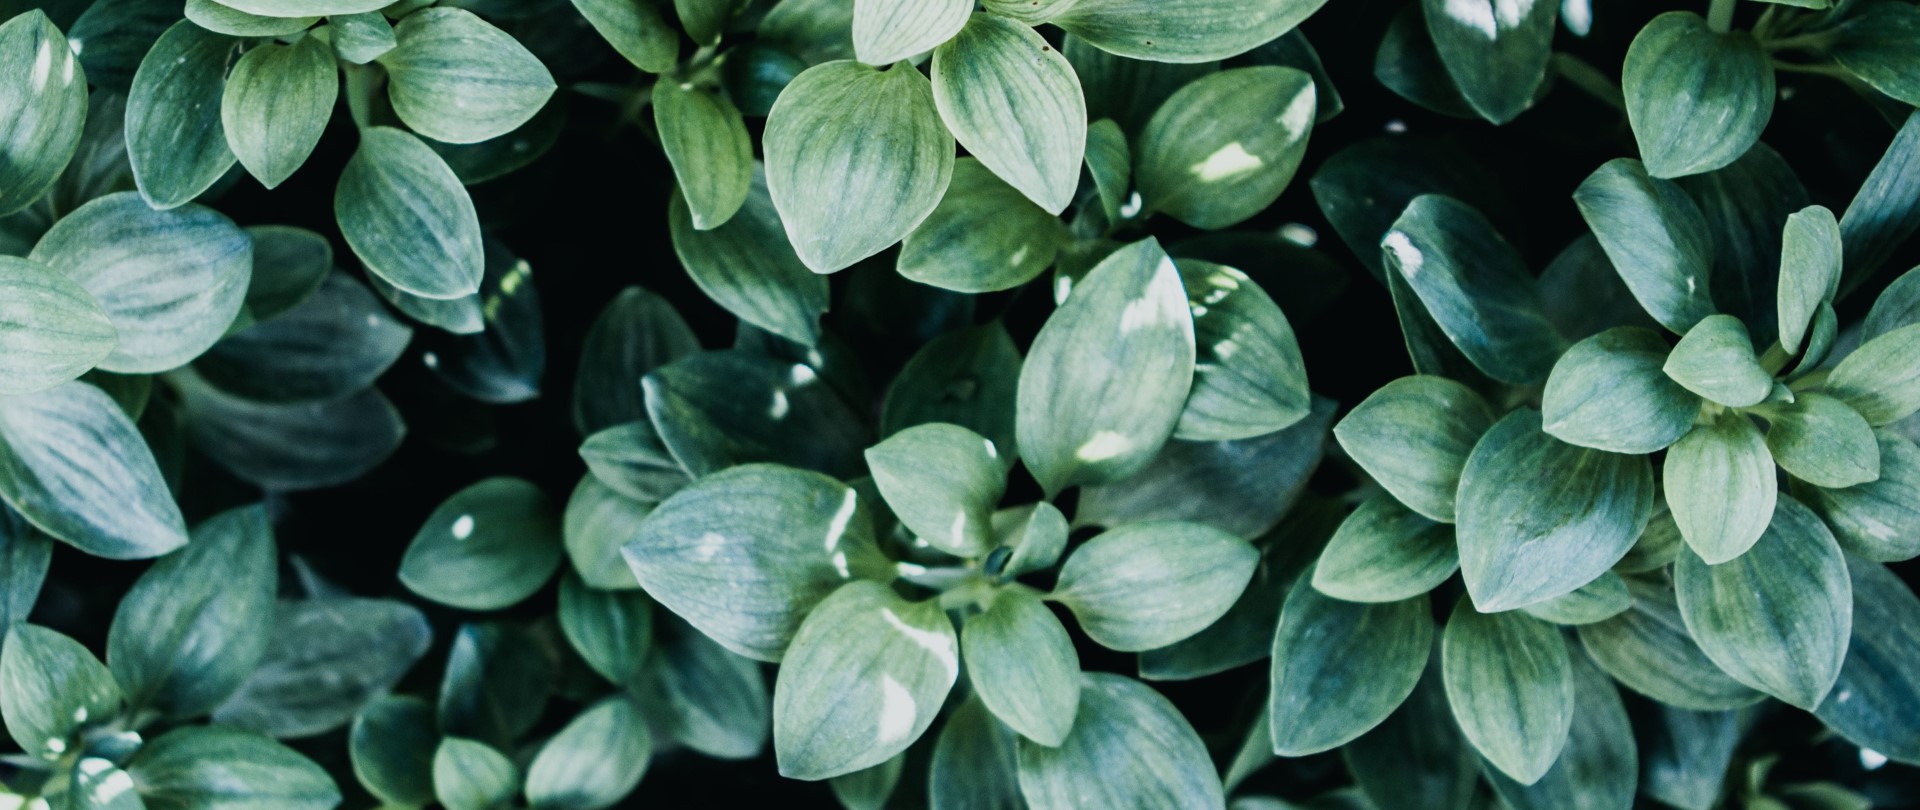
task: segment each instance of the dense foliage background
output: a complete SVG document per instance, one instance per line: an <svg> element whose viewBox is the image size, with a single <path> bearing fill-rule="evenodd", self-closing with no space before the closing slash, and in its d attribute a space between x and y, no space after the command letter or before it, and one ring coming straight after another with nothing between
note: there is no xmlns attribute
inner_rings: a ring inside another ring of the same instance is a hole
<svg viewBox="0 0 1920 810"><path fill-rule="evenodd" d="M513 362L491 389L524 401L486 402L447 382L446 368L475 352L473 340L418 326L404 356L378 382L407 424L407 438L385 462L348 484L263 495L279 541L285 595L312 576L355 594L403 599L424 608L434 630L432 646L394 691L431 697L459 626L475 615L418 598L395 577L410 540L446 498L491 475L524 477L561 505L585 472L573 419L576 372L593 318L623 289L638 284L670 301L709 350L735 344L737 320L702 294L681 266L668 233L668 202L676 183L649 116L622 102L652 81L618 56L565 2L458 2L506 29L543 60L560 85L547 113L562 121L539 157L516 171L469 187L487 234L528 262L538 297L489 327L544 354L544 363ZM1571 195L1602 162L1638 153L1615 90L1627 46L1654 15L1677 8L1704 14L1704 3L1632 2L1565 4L1591 18L1590 31L1554 33L1557 62L1537 103L1506 125L1434 112L1382 85L1381 67L1434 72L1438 63L1378 61L1389 24L1417 5L1397 0L1333 0L1302 25L1344 107L1315 126L1296 178L1270 207L1232 230L1284 235L1293 248L1265 241L1238 253L1290 317L1315 392L1349 409L1390 381L1413 373L1390 295L1337 235L1307 183L1330 157L1357 143L1384 137L1428 140L1485 169L1484 212L1536 273L1589 229ZM832 304L823 329L842 340L871 394L857 405L877 415L885 385L924 342L955 327L1002 318L1018 346L1027 347L1055 307L1049 296L1026 289L970 296L916 284L896 276L890 251L831 276ZM1785 158L1813 202L1843 212L1912 108L1829 75L1783 72L1762 141ZM1771 703L1750 711L1728 784L1837 783L1887 809L1920 803L1920 769L1871 761L1806 713ZM334 189L359 137L342 113L300 170L271 191L236 170L204 201L242 225L296 225L327 235L341 268L361 274L334 221ZM838 806L825 784L781 779L769 745L757 758L729 762L677 748L657 756L631 801L632 806ZM56 543L49 578L28 620L103 650L117 604L149 563L106 560ZM1264 661L1200 679L1152 683L1180 708L1222 766L1232 760L1265 703L1269 667ZM263 497L261 490L195 451L181 449L178 498L189 525ZM1253 775L1240 790L1304 802L1352 783L1337 752L1279 761ZM347 728L289 742L334 775L350 807L372 806L347 761ZM1366 477L1329 441L1327 459L1308 482L1303 504L1334 510ZM1898 271L1920 264L1920 242L1905 240L1877 274L1835 304L1841 324L1856 324ZM558 731L594 691L564 685L528 738ZM1083 669L1135 674L1136 659L1074 636ZM67 31L90 3L0 1L0 20L35 7ZM530 598L488 618L535 622L555 613L558 578ZM911 765L891 807L924 803L924 768ZM1150 230L1165 245L1207 233L1161 216ZM1023 470L1015 470L1006 503L1029 503L1045 493ZM1655 703L1622 690L1637 733L1648 736ZM1793 808L1849 807L1806 794L1774 792ZM121 1L176 20L180 3ZM1735 17L1744 26L1772 5L1744 2ZM1913 587L1920 569L1904 561L1889 566ZM1353 794L1341 794L1312 807L1359 806ZM932 733L908 757L916 763L928 755ZM749 31L727 34L730 46L754 41ZM765 119L746 119L757 144ZM1433 602L1442 620L1451 598ZM1040 28L1058 47L1062 32Z"/></svg>

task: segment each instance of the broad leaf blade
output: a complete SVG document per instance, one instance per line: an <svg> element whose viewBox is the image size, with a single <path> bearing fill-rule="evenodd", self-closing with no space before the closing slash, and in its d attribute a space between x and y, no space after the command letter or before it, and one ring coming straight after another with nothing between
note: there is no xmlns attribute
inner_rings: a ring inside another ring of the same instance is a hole
<svg viewBox="0 0 1920 810"><path fill-rule="evenodd" d="M1087 136L1086 103L1078 80L1069 62L1032 29L997 15L975 14L958 35L935 51L932 70L934 99L942 117L962 147L993 172L1047 212L1056 215L1068 206L1076 189ZM870 5L885 0L859 0Z"/></svg>

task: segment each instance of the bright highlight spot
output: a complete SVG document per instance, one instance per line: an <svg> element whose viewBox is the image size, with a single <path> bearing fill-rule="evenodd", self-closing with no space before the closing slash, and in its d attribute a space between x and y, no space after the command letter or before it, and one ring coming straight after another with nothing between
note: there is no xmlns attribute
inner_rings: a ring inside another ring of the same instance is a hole
<svg viewBox="0 0 1920 810"><path fill-rule="evenodd" d="M1193 165L1190 170L1199 182L1216 182L1253 172L1263 166L1264 162L1261 158L1246 151L1242 144L1236 141L1222 147L1202 161Z"/></svg>
<svg viewBox="0 0 1920 810"><path fill-rule="evenodd" d="M1129 438L1117 432L1104 430L1098 432L1079 447L1075 454L1078 459L1085 462L1098 462L1115 457L1128 450L1132 443Z"/></svg>
<svg viewBox="0 0 1920 810"><path fill-rule="evenodd" d="M32 70L32 81L33 89L37 92L45 88L48 78L49 80L52 64L51 40L42 40L36 54L34 66Z"/></svg>
<svg viewBox="0 0 1920 810"><path fill-rule="evenodd" d="M1279 234L1283 239L1303 247L1312 247L1318 242L1318 233L1312 228L1302 223L1288 223L1279 228Z"/></svg>
<svg viewBox="0 0 1920 810"><path fill-rule="evenodd" d="M701 562L711 561L724 547L726 543L726 537L716 532L707 532L699 539L694 550L695 557Z"/></svg>
<svg viewBox="0 0 1920 810"><path fill-rule="evenodd" d="M1880 752L1866 748L1861 748L1859 752L1859 759L1864 769L1869 770L1876 770L1889 763L1889 758Z"/></svg>
<svg viewBox="0 0 1920 810"><path fill-rule="evenodd" d="M892 610L883 608L882 616L892 627L912 642L938 659L950 677L958 673L958 660L956 646L951 636L933 631L925 630L909 625L899 618Z"/></svg>
<svg viewBox="0 0 1920 810"><path fill-rule="evenodd" d="M451 530L452 536L457 540L467 540L472 534L475 527L475 519L470 515L461 515L452 525Z"/></svg>
<svg viewBox="0 0 1920 810"><path fill-rule="evenodd" d="M904 740L911 732L915 722L916 704L909 691L889 674L882 679L882 704L876 735L879 743L886 744Z"/></svg>
<svg viewBox="0 0 1920 810"><path fill-rule="evenodd" d="M1390 231L1383 241L1382 245L1392 252L1404 277L1411 278L1420 270L1424 260L1423 255L1404 232Z"/></svg>
<svg viewBox="0 0 1920 810"><path fill-rule="evenodd" d="M790 412L790 404L783 390L776 388L773 392L772 402L768 412L770 417L775 420L783 419Z"/></svg>
<svg viewBox="0 0 1920 810"><path fill-rule="evenodd" d="M846 531L856 511L857 505L857 492L849 488L846 492L842 502L831 520L826 538L825 545L826 550L831 551L835 550Z"/></svg>

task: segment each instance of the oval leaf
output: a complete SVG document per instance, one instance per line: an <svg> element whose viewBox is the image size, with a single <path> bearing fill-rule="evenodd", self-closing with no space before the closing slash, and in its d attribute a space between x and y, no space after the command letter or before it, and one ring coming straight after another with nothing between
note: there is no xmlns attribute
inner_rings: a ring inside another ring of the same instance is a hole
<svg viewBox="0 0 1920 810"><path fill-rule="evenodd" d="M441 142L459 144L475 143L503 135L532 119L558 87L545 66L512 36L462 9L440 7L408 14L394 29L396 46L377 60L388 72L388 92L395 114L413 130Z"/></svg>
<svg viewBox="0 0 1920 810"><path fill-rule="evenodd" d="M1077 187L1087 136L1086 103L1077 77L1068 61L1031 28L996 15L976 13L956 37L934 51L932 70L933 92L938 111L959 144L988 168L1049 214L1059 214L1070 202ZM860 0L870 4L884 0Z"/></svg>
<svg viewBox="0 0 1920 810"><path fill-rule="evenodd" d="M0 74L16 78L0 88L0 121L7 122L0 140L0 217L27 207L52 187L79 148L88 108L87 79L67 40L44 12L37 9L14 16L0 27Z"/></svg>
<svg viewBox="0 0 1920 810"><path fill-rule="evenodd" d="M1336 425L1332 433L1350 457L1399 501L1427 518L1453 523L1461 473L1481 436L1494 424L1494 413L1482 398L1467 386L1442 377L1421 375L1396 379L1370 395Z"/></svg>
<svg viewBox="0 0 1920 810"><path fill-rule="evenodd" d="M1669 11L1654 18L1637 34L1626 53L1622 79L1627 115L1649 175L1670 178L1711 171L1732 163L1757 142L1771 114L1775 95L1774 70L1766 52L1752 35L1744 31L1715 32L1699 14Z"/></svg>
<svg viewBox="0 0 1920 810"><path fill-rule="evenodd" d="M1255 281L1237 269L1197 260L1182 260L1178 263L1194 320L1197 354L1193 387L1174 433L1177 439L1207 441L1246 439L1283 430L1309 416L1312 404L1304 363L1292 328L1284 313Z"/></svg>
<svg viewBox="0 0 1920 810"><path fill-rule="evenodd" d="M963 629L962 642L970 682L994 715L1028 739L1049 746L1059 746L1075 723L1081 686L1079 659L1064 626L1034 593L1017 586L999 592L985 612L968 618Z"/></svg>
<svg viewBox="0 0 1920 810"><path fill-rule="evenodd" d="M1268 207L1289 184L1305 152L1316 109L1315 88L1310 74L1290 67L1260 66L1221 71L1186 84L1160 105L1137 141L1135 180L1146 209L1162 212L1198 228L1219 229L1242 222Z"/></svg>
<svg viewBox="0 0 1920 810"><path fill-rule="evenodd" d="M484 250L477 216L471 198L442 158L411 134L385 126L362 129L360 145L341 173L334 200L334 212L344 239L372 273L403 291L429 299L457 299L477 293L484 273Z"/></svg>
<svg viewBox="0 0 1920 810"><path fill-rule="evenodd" d="M604 699L584 710L544 744L528 768L525 790L528 801L535 807L593 810L614 806L631 793L646 772L653 746L646 719L633 699L620 695Z"/></svg>
<svg viewBox="0 0 1920 810"><path fill-rule="evenodd" d="M928 424L906 429L866 451L865 455L875 483L891 509L906 527L935 547L959 557L980 557L992 548L991 517L1005 489L1004 468L994 443L963 427L947 424Z"/></svg>
<svg viewBox="0 0 1920 810"><path fill-rule="evenodd" d="M546 495L535 485L519 478L489 478L459 491L438 506L416 534L401 563L399 577L409 589L431 600L469 610L495 610L517 603L539 589L558 567L562 552L558 512Z"/></svg>
<svg viewBox="0 0 1920 810"><path fill-rule="evenodd" d="M221 104L221 118L227 141L240 163L268 189L276 187L301 166L318 143L333 112L339 86L333 54L319 38L305 36L290 45L264 44L247 52L235 64L227 80Z"/></svg>
<svg viewBox="0 0 1920 810"><path fill-rule="evenodd" d="M1642 307L1668 330L1683 334L1714 311L1709 284L1714 257L1714 242L1700 208L1673 182L1650 176L1640 162L1620 157L1601 166L1574 191L1574 201L1609 259Z"/></svg>
<svg viewBox="0 0 1920 810"><path fill-rule="evenodd" d="M92 555L115 559L158 557L185 544L188 539L185 522L144 438L115 401L97 388L82 382L72 382L34 394L0 398L0 497L38 528Z"/></svg>
<svg viewBox="0 0 1920 810"><path fill-rule="evenodd" d="M1357 602L1393 602L1424 594L1450 578L1459 565L1454 529L1416 514L1385 493L1367 499L1340 524L1320 556L1311 580L1311 587L1335 599Z"/></svg>
<svg viewBox="0 0 1920 810"><path fill-rule="evenodd" d="M127 153L140 194L156 209L169 209L187 203L215 184L237 160L227 143L220 114L229 58L240 42L182 19L162 34L142 60L127 101L125 134Z"/></svg>
<svg viewBox="0 0 1920 810"><path fill-rule="evenodd" d="M1432 643L1433 623L1424 594L1400 601L1364 604L1327 597L1303 579L1293 587L1282 608L1272 647L1271 692L1269 707L1273 751L1280 756L1297 757L1334 749L1347 743L1383 722L1412 693L1426 666Z"/></svg>
<svg viewBox="0 0 1920 810"><path fill-rule="evenodd" d="M76 378L107 358L118 343L118 334L102 306L78 282L39 263L16 257L0 257L0 395L24 394L47 389Z"/></svg>
<svg viewBox="0 0 1920 810"><path fill-rule="evenodd" d="M957 34L967 22L973 4L968 0L852 0L852 43L859 60L875 66L885 66L932 50Z"/></svg>
<svg viewBox="0 0 1920 810"><path fill-rule="evenodd" d="M1876 433L1880 457L1880 476L1874 481L1849 487L1833 489L1814 487L1798 492L1825 521L1842 547L1850 553L1871 560L1885 562L1906 560L1920 555L1920 449L1908 438L1883 430Z"/></svg>
<svg viewBox="0 0 1920 810"><path fill-rule="evenodd" d="M710 230L726 223L741 207L758 180L759 168L753 158L752 143L739 110L725 97L697 87L672 81L657 81L651 94L654 117L662 146L675 172L681 197L686 203L694 229Z"/></svg>
<svg viewBox="0 0 1920 810"><path fill-rule="evenodd" d="M1327 0L1278 0L1250 6L1241 0L1188 0L1175 4L1149 0L1078 0L1048 20L1076 37L1112 54L1138 60L1179 63L1212 62L1241 54L1284 35L1318 10Z"/></svg>
<svg viewBox="0 0 1920 810"><path fill-rule="evenodd" d="M1440 59L1472 109L1494 124L1506 124L1533 104L1537 88L1545 78L1559 4L1543 0L1421 0L1427 26Z"/></svg>
<svg viewBox="0 0 1920 810"><path fill-rule="evenodd" d="M1071 732L1062 745L1053 748L1023 739L1018 742L1018 781L1027 805L1034 810L1071 810L1090 806L1118 810L1222 810L1225 806L1221 782L1198 735L1172 703L1151 688L1133 679L1106 673L1082 674L1081 706Z"/></svg>
<svg viewBox="0 0 1920 810"><path fill-rule="evenodd" d="M1464 598L1456 606L1443 634L1442 654L1444 681L1452 711L1468 741L1498 770L1522 784L1533 784L1547 772L1566 745L1575 709L1574 678L1566 644L1555 626L1519 613L1488 614L1479 612Z"/></svg>
<svg viewBox="0 0 1920 810"><path fill-rule="evenodd" d="M1700 401L1661 370L1669 349L1654 331L1638 327L1620 327L1599 333L1574 345L1557 361L1547 381L1542 403L1543 430L1560 440L1585 447L1618 453L1647 454L1663 449L1686 435L1700 409Z"/></svg>
<svg viewBox="0 0 1920 810"><path fill-rule="evenodd" d="M1725 411L1706 424L1700 425L1668 450L1662 469L1664 496L1675 523L1691 550L1709 564L1717 565L1741 556L1761 537L1774 513L1778 490L1773 459L1760 432L1747 415Z"/></svg>
<svg viewBox="0 0 1920 810"><path fill-rule="evenodd" d="M1725 406L1736 408L1750 407L1764 400L1773 390L1773 378L1759 363L1755 356L1753 343L1744 323L1732 315L1717 314L1705 317L1688 330L1667 358L1663 367L1667 376L1694 393Z"/></svg>
<svg viewBox="0 0 1920 810"><path fill-rule="evenodd" d="M820 338L819 318L828 308L828 280L811 273L787 241L759 164L753 164L748 193L740 207L723 223L701 230L683 193L676 192L669 204L669 224L675 252L693 280L708 297L743 321L804 345L813 346Z"/></svg>
<svg viewBox="0 0 1920 810"><path fill-rule="evenodd" d="M1878 444L1871 427L1861 414L1840 399L1819 392L1802 392L1790 403L1769 406L1762 414L1769 422L1766 443L1774 459L1787 473L1817 486L1842 488L1873 481L1879 477Z"/></svg>
<svg viewBox="0 0 1920 810"><path fill-rule="evenodd" d="M1920 763L1920 685L1920 601L1895 573L1878 564L1855 561L1849 564L1854 599L1853 634L1839 679L1815 712L1822 722L1853 742L1910 765Z"/></svg>
<svg viewBox="0 0 1920 810"><path fill-rule="evenodd" d="M897 264L900 275L921 283L959 292L989 292L1016 287L1029 281L1051 266L1066 235L1062 223L994 174L975 158L960 158L955 164L952 179L936 209L904 240Z"/></svg>
<svg viewBox="0 0 1920 810"><path fill-rule="evenodd" d="M1168 521L1132 524L1107 531L1078 547L1063 565L1051 597L1075 613L1087 635L1107 647L1122 651L1139 651L1163 647L1193 635L1214 622L1231 607L1251 579L1260 554L1249 542L1217 529L1197 524Z"/></svg>

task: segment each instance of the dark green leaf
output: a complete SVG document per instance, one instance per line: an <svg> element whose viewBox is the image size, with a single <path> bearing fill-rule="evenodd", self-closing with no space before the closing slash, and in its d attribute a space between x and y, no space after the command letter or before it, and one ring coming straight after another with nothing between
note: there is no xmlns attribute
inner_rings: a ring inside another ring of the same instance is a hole
<svg viewBox="0 0 1920 810"><path fill-rule="evenodd" d="M449 736L467 737L503 748L529 730L542 718L554 677L553 664L541 642L521 626L495 622L462 625L454 639L439 692L438 717L441 730Z"/></svg>
<svg viewBox="0 0 1920 810"><path fill-rule="evenodd" d="M644 288L629 285L612 298L586 331L573 392L573 423L584 436L628 421L648 419L642 387L635 382L657 367L699 350L699 341L671 303L659 295Z"/></svg>
<svg viewBox="0 0 1920 810"><path fill-rule="evenodd" d="M221 120L229 146L242 165L268 189L276 187L301 166L318 143L333 112L339 86L334 56L320 38L304 37L290 45L264 44L247 51L234 65L222 95Z"/></svg>
<svg viewBox="0 0 1920 810"><path fill-rule="evenodd" d="M110 671L80 643L56 631L23 622L8 628L0 657L0 711L14 743L33 758L59 761L72 744L79 744L74 735L88 725L114 722L123 706L122 694Z"/></svg>
<svg viewBox="0 0 1920 810"><path fill-rule="evenodd" d="M1193 315L1197 352L1193 387L1175 430L1176 439L1208 441L1247 439L1284 429L1309 416L1312 404L1304 364L1292 327L1280 309L1256 282L1237 269L1196 260L1177 261Z"/></svg>
<svg viewBox="0 0 1920 810"><path fill-rule="evenodd" d="M1848 740L1905 764L1920 764L1920 686L1920 601L1895 573L1876 563L1854 560L1849 563L1854 598L1853 634L1838 681L1814 714Z"/></svg>
<svg viewBox="0 0 1920 810"><path fill-rule="evenodd" d="M1764 696L1729 677L1703 653L1687 632L1670 589L1630 579L1628 585L1635 602L1632 609L1606 621L1578 626L1579 637L1596 664L1623 685L1664 704L1693 710L1723 710L1740 708L1760 701Z"/></svg>
<svg viewBox="0 0 1920 810"><path fill-rule="evenodd" d="M1508 415L1487 432L1477 444L1460 477L1457 528L1462 576L1477 609L1502 612L1567 594L1602 574L1623 557L1647 524L1653 512L1653 474L1645 457L1615 454L1568 445L1541 431L1539 414L1523 409Z"/></svg>
<svg viewBox="0 0 1920 810"><path fill-rule="evenodd" d="M1382 723L1341 749L1342 757L1360 789L1379 807L1412 810L1466 810L1478 784L1478 760L1450 713L1437 656L1432 656L1421 679L1409 697Z"/></svg>
<svg viewBox="0 0 1920 810"><path fill-rule="evenodd" d="M1534 281L1519 256L1482 214L1463 202L1439 195L1424 195L1413 200L1380 242L1389 265L1408 285L1443 332L1479 370L1503 382L1523 384L1546 377L1561 344L1543 311Z"/></svg>
<svg viewBox="0 0 1920 810"><path fill-rule="evenodd" d="M1426 665L1432 643L1433 623L1425 594L1400 601L1364 604L1327 597L1303 578L1292 589L1283 606L1272 648L1270 713L1273 749L1279 756L1296 757L1326 751L1348 743L1383 722L1412 693Z"/></svg>
<svg viewBox="0 0 1920 810"><path fill-rule="evenodd" d="M1340 524L1314 569L1311 587L1331 597L1352 602L1392 602L1425 594L1452 576L1459 566L1453 528L1414 513L1388 494L1381 493L1366 500Z"/></svg>
<svg viewBox="0 0 1920 810"><path fill-rule="evenodd" d="M535 116L557 88L553 78L541 61L511 36L462 9L434 8L407 15L394 29L397 46L377 60L388 72L388 95L399 118L421 135L448 143L474 143L505 134Z"/></svg>
<svg viewBox="0 0 1920 810"><path fill-rule="evenodd" d="M238 693L213 713L216 721L279 737L310 736L344 725L371 701L390 690L426 651L433 635L424 615L415 607L396 601L335 596L300 600L282 600L276 607L274 628L265 656Z"/></svg>
<svg viewBox="0 0 1920 810"><path fill-rule="evenodd" d="M387 126L362 129L360 145L341 173L333 208L343 237L370 272L407 293L430 299L457 299L476 293L484 273L484 250L474 203L444 160L413 135Z"/></svg>
<svg viewBox="0 0 1920 810"><path fill-rule="evenodd" d="M643 593L631 590L603 590L592 588L575 575L563 578L560 589L558 617L561 630L572 646L595 672L618 686L630 687L639 683L647 662L652 641L652 601Z"/></svg>
<svg viewBox="0 0 1920 810"><path fill-rule="evenodd" d="M329 810L339 805L342 795L327 772L298 752L277 742L247 732L215 726L177 728L144 745L127 767L149 810L208 810L232 808L271 807L280 810Z"/></svg>
<svg viewBox="0 0 1920 810"><path fill-rule="evenodd" d="M1701 16L1690 12L1668 12L1655 17L1637 34L1626 54L1622 83L1628 116L1649 175L1667 179L1714 170L1730 164L1757 142L1772 112L1775 93L1774 71L1766 52L1752 35L1744 31L1715 32Z"/></svg>
<svg viewBox="0 0 1920 810"><path fill-rule="evenodd" d="M669 204L669 222L675 252L693 280L707 296L744 321L810 347L820 339L819 318L828 308L828 280L809 271L787 242L759 165L751 165L749 191L742 205L722 223L701 231L683 194L676 192Z"/></svg>
<svg viewBox="0 0 1920 810"><path fill-rule="evenodd" d="M1920 556L1920 450L1908 438L1883 430L1876 433L1880 462L1880 476L1874 481L1838 489L1812 487L1795 492L1825 520L1843 549L1866 559L1884 562L1900 561Z"/></svg>
<svg viewBox="0 0 1920 810"><path fill-rule="evenodd" d="M299 490L335 485L358 477L386 460L398 448L407 430L393 404L376 389L367 388L338 400L290 404L260 403L223 393L190 372L178 372L166 378L175 384L188 418L187 431L196 447L243 479L274 490Z"/></svg>
<svg viewBox="0 0 1920 810"><path fill-rule="evenodd" d="M1700 400L1661 371L1669 349L1657 333L1641 327L1616 327L1579 342L1560 357L1546 383L1542 404L1544 430L1553 436L1571 444L1618 453L1645 454L1661 450L1686 435L1700 409Z"/></svg>
<svg viewBox="0 0 1920 810"><path fill-rule="evenodd" d="M1878 445L1871 427L1859 412L1840 399L1818 392L1801 392L1792 403L1772 404L1760 414L1769 421L1766 443L1775 461L1790 475L1818 486L1841 488L1874 481L1879 477ZM1915 337L1920 337L1920 328L1914 328Z"/></svg>
<svg viewBox="0 0 1920 810"><path fill-rule="evenodd" d="M1390 493L1413 510L1435 521L1452 522L1455 518L1460 475L1481 436L1494 424L1494 415L1484 400L1469 387L1445 378L1424 375L1396 379L1369 396L1335 426L1333 434L1350 457Z"/></svg>
<svg viewBox="0 0 1920 810"><path fill-rule="evenodd" d="M1537 87L1545 78L1558 6L1551 2L1496 2L1492 0L1422 0L1428 29L1443 63L1472 108L1492 124L1505 124L1532 105Z"/></svg>
<svg viewBox="0 0 1920 810"><path fill-rule="evenodd" d="M558 567L562 552L559 516L551 501L536 485L519 478L495 477L464 488L439 505L415 535L401 563L399 577L409 589L431 600L473 611L496 610L517 603L541 587Z"/></svg>
<svg viewBox="0 0 1920 810"><path fill-rule="evenodd" d="M338 399L367 388L401 356L411 339L412 330L391 317L367 288L342 272L331 272L311 296L279 316L257 323L220 341L195 363L195 372L224 392L258 402L300 402Z"/></svg>
<svg viewBox="0 0 1920 810"><path fill-rule="evenodd" d="M36 9L15 16L0 27L0 75L14 77L0 89L0 121L6 121L4 136L0 136L0 216L24 209L48 191L66 168L79 147L88 109L87 78L66 38L44 13Z"/></svg>
<svg viewBox="0 0 1920 810"><path fill-rule="evenodd" d="M1003 323L997 322L959 329L931 340L906 363L888 389L881 412L881 432L887 436L917 424L944 422L966 427L994 442L1005 460L1015 458L1015 405L1021 357Z"/></svg>
<svg viewBox="0 0 1920 810"><path fill-rule="evenodd" d="M751 141L739 111L723 96L701 88L670 81L656 82L652 94L654 118L661 143L678 179L678 190L690 214L691 223L696 230L710 230L725 224L744 204L760 178L759 166L754 161Z"/></svg>
<svg viewBox="0 0 1920 810"><path fill-rule="evenodd" d="M1289 184L1305 152L1316 108L1315 91L1311 75L1290 67L1260 66L1221 71L1191 82L1172 95L1151 118L1137 142L1135 178L1146 209L1165 213L1198 228L1217 229L1240 223L1269 206Z"/></svg>
<svg viewBox="0 0 1920 810"><path fill-rule="evenodd" d="M149 558L165 554L187 543L187 527L147 444L118 405L96 387L76 381L34 394L0 398L0 498L39 529L90 554L113 559Z"/></svg>
<svg viewBox="0 0 1920 810"><path fill-rule="evenodd" d="M672 456L649 421L640 420L605 429L590 436L580 447L580 453L596 480L622 495L642 502L655 503L664 500L689 482L689 476Z"/></svg>
<svg viewBox="0 0 1920 810"><path fill-rule="evenodd" d="M1648 796L1682 810L1711 810L1717 803L1740 733L1739 715L1731 711L1705 712L1681 709L1660 705L1645 727L1649 732L1643 741L1641 790Z"/></svg>
<svg viewBox="0 0 1920 810"><path fill-rule="evenodd" d="M638 692L646 705L659 711L655 718L670 737L706 755L726 759L748 759L759 755L769 734L770 698L758 663L731 652L674 617L664 615L656 641L656 651L649 656L647 677Z"/></svg>
<svg viewBox="0 0 1920 810"><path fill-rule="evenodd" d="M1657 321L1676 333L1686 333L1696 322L1715 312L1709 285L1714 258L1713 239L1698 206L1673 182L1649 176L1641 163L1621 157L1602 165L1574 191L1574 200L1583 217L1634 296Z"/></svg>
<svg viewBox="0 0 1920 810"><path fill-rule="evenodd" d="M813 367L737 349L694 354L650 372L642 380L652 421L675 458L693 475L705 475L738 464L767 461L850 477L861 465L860 450L870 443L867 427L834 389L825 383Z"/></svg>
<svg viewBox="0 0 1920 810"><path fill-rule="evenodd" d="M214 185L237 160L228 146L220 114L228 64L239 40L211 32L183 19L167 30L147 53L133 79L126 109L126 141L132 170L142 196L156 209L168 209L187 203Z"/></svg>
<svg viewBox="0 0 1920 810"><path fill-rule="evenodd" d="M50 564L52 549L52 541L9 507L0 504L0 638L4 638L4 628L26 620L35 605Z"/></svg>
<svg viewBox="0 0 1920 810"><path fill-rule="evenodd" d="M1025 810L1026 806L1017 778L1016 733L996 720L977 697L970 697L950 714L935 745L927 778L931 810Z"/></svg>
<svg viewBox="0 0 1920 810"><path fill-rule="evenodd" d="M1453 713L1468 740L1499 772L1526 786L1536 784L1554 763L1567 743L1575 709L1575 681L1566 644L1555 626L1519 613L1486 614L1475 610L1470 600L1463 598L1455 607L1443 635L1442 654L1445 687Z"/></svg>
<svg viewBox="0 0 1920 810"><path fill-rule="evenodd" d="M1522 785L1497 771L1487 770L1488 779L1503 804L1515 810L1625 810L1632 807L1639 779L1639 758L1627 712L1612 681L1585 660L1573 657L1574 718L1566 745L1551 768L1534 784Z"/></svg>
<svg viewBox="0 0 1920 810"><path fill-rule="evenodd" d="M433 758L439 735L431 705L420 698L409 696L388 696L370 703L355 717L349 736L349 752L354 773L362 785L377 798L389 803L421 806L433 801Z"/></svg>
<svg viewBox="0 0 1920 810"><path fill-rule="evenodd" d="M282 225L263 225L243 228L253 241L251 281L247 288L244 306L256 322L268 320L295 307L312 295L323 285L333 269L334 250L325 236L307 229Z"/></svg>
<svg viewBox="0 0 1920 810"><path fill-rule="evenodd" d="M1749 326L1756 342L1765 347L1777 337L1777 286L1784 247L1784 225L1793 214L1809 205L1809 195L1789 163L1762 141L1723 169L1677 179L1677 184L1694 200L1708 225L1713 256L1712 297L1720 310L1738 317Z"/></svg>
<svg viewBox="0 0 1920 810"><path fill-rule="evenodd" d="M1829 48L1832 57L1843 67L1876 90L1909 105L1920 105L1920 72L1910 59L1916 45L1920 43L1920 10L1908 4L1866 4L1854 16L1836 29L1836 36Z"/></svg>
<svg viewBox="0 0 1920 810"><path fill-rule="evenodd" d="M1223 790L1202 741L1173 704L1151 688L1124 676L1101 673L1082 674L1081 705L1072 731L1060 747L1048 747L1024 738L1018 742L1018 778L1022 793L1031 810L1070 810L1084 806L1128 810L1220 810L1224 807Z"/></svg>

